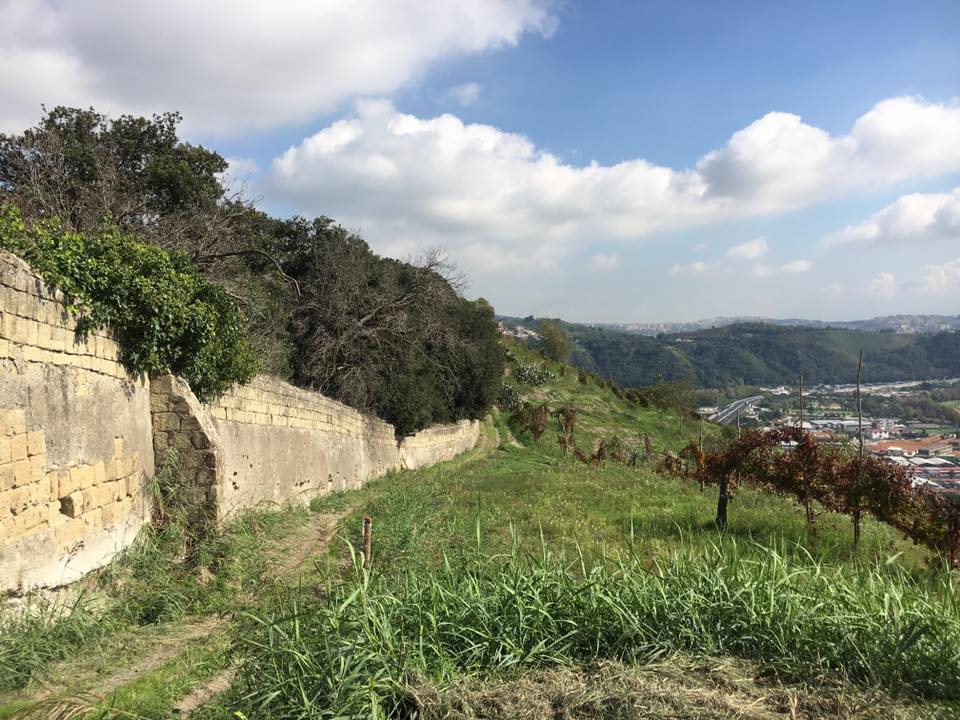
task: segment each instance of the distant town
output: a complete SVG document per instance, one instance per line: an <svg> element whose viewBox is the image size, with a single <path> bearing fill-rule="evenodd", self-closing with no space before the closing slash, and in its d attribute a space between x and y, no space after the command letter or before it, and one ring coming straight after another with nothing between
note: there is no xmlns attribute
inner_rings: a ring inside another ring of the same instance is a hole
<svg viewBox="0 0 960 720"><path fill-rule="evenodd" d="M960 315L895 315L872 318L867 320L841 321L830 321L799 319L782 319L754 316L719 317L683 322L643 322L612 324L603 324L591 323L592 327L651 336L666 334L692 332L742 323L761 323L792 327L835 328L874 331L884 331L902 334L929 334L960 331Z"/></svg>
<svg viewBox="0 0 960 720"><path fill-rule="evenodd" d="M804 396L804 412L801 419L798 388L782 387L760 388L760 394L719 407L704 406L698 409L701 415L714 421L729 424L739 423L763 429L803 426L819 441L829 443L858 443L862 429L865 451L908 469L916 485L926 485L936 491L960 494L960 436L957 428L937 422L865 415L861 420L850 410L856 387L852 385L821 385L810 388ZM863 386L862 395L886 398L911 397L922 388L960 389L960 379L932 382L877 383Z"/></svg>

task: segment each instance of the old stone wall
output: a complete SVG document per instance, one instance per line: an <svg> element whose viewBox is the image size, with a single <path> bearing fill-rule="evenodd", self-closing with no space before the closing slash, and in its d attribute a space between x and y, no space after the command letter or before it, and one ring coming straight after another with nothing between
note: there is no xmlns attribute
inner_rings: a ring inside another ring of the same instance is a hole
<svg viewBox="0 0 960 720"><path fill-rule="evenodd" d="M132 541L148 515L145 486L154 469L149 406L149 381L143 377L130 377L120 363L118 346L106 333L96 332L80 339L61 293L47 287L20 259L0 251L0 591L66 583L99 566Z"/></svg>
<svg viewBox="0 0 960 720"><path fill-rule="evenodd" d="M93 332L82 338L62 296L13 255L0 252L0 592L65 584L102 565L133 541L152 511L149 488L156 468L173 448L180 460L174 499L192 522L208 525L247 508L306 499L335 490L355 488L394 469L420 467L451 458L477 444L480 424L476 421L431 428L398 442L391 425L333 400L268 377L256 377L249 385L235 387L211 404L201 404L184 381L169 375L152 380L130 376L121 364L118 344L105 332Z"/></svg>
<svg viewBox="0 0 960 720"><path fill-rule="evenodd" d="M476 446L480 433L480 421L463 420L455 424L431 427L403 439L399 447L401 464L406 469L414 469L432 465L452 458Z"/></svg>
<svg viewBox="0 0 960 720"><path fill-rule="evenodd" d="M391 425L317 393L300 389L277 379L261 376L245 386L236 386L212 403L200 405L183 383L168 376L153 382L154 433L158 460L169 446L177 449L194 481L189 493L212 508L208 513L221 519L248 508L310 498L335 490L353 489L394 469L420 467L454 457L477 444L480 423L469 421L427 429L398 443Z"/></svg>

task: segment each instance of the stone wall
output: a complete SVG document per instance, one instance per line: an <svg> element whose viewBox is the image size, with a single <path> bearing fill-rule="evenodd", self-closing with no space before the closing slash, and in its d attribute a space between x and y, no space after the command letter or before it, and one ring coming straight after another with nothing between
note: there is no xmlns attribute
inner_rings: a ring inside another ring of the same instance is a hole
<svg viewBox="0 0 960 720"><path fill-rule="evenodd" d="M118 360L118 345L101 331L80 339L61 293L50 289L20 259L0 251L0 591L66 583L99 566L132 541L148 515L144 483L154 470L147 378L130 378Z"/></svg>
<svg viewBox="0 0 960 720"><path fill-rule="evenodd" d="M450 459L476 446L480 433L480 421L463 420L455 424L431 427L403 439L399 448L401 465L406 469L414 469L431 465Z"/></svg>
<svg viewBox="0 0 960 720"><path fill-rule="evenodd" d="M449 459L474 446L479 436L479 421L469 421L427 429L398 443L391 425L317 393L299 389L277 379L259 376L247 385L235 387L215 401L201 406L183 382L169 376L155 380L152 387L157 462L170 446L178 450L193 484L186 492L206 504L208 517L224 518L248 508L310 498L335 490L351 489L395 469L419 467Z"/></svg>
<svg viewBox="0 0 960 720"><path fill-rule="evenodd" d="M476 445L480 425L476 421L431 428L397 442L392 426L323 396L271 378L259 377L246 386L235 387L213 403L201 405L184 381L168 375L154 380L129 376L119 360L119 345L103 331L80 337L62 294L51 289L18 258L0 251L0 592L65 584L102 565L133 541L152 511L148 487L156 466L172 447L178 453L181 470L176 501L196 523L216 522L246 508L306 499L335 490L355 488L394 469L420 467L451 458Z"/></svg>

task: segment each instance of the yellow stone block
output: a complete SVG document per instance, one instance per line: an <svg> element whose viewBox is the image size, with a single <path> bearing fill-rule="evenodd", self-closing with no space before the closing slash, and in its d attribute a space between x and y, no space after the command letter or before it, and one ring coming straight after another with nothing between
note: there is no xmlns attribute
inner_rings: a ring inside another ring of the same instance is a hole
<svg viewBox="0 0 960 720"><path fill-rule="evenodd" d="M0 435L13 435L26 433L26 425L24 412L21 410L8 410L0 413Z"/></svg>
<svg viewBox="0 0 960 720"><path fill-rule="evenodd" d="M31 464L28 459L24 459L13 462L14 484L15 486L20 487L30 485L32 481Z"/></svg>
<svg viewBox="0 0 960 720"><path fill-rule="evenodd" d="M107 475L106 467L103 461L98 461L92 465L93 471L93 484L100 484L106 482L108 478Z"/></svg>
<svg viewBox="0 0 960 720"><path fill-rule="evenodd" d="M88 533L88 528L85 522L80 518L72 519L61 525L55 531L54 537L57 546L63 549L68 549L74 545Z"/></svg>
<svg viewBox="0 0 960 720"><path fill-rule="evenodd" d="M76 477L70 470L65 468L59 471L59 496L63 497L72 493L79 489L79 487L76 483Z"/></svg>
<svg viewBox="0 0 960 720"><path fill-rule="evenodd" d="M28 450L27 437L26 432L22 434L15 435L10 438L10 451L11 461L16 461L25 460L28 456Z"/></svg>
<svg viewBox="0 0 960 720"><path fill-rule="evenodd" d="M123 456L123 445L124 443L122 435L121 437L114 437L114 453L113 457L117 458Z"/></svg>
<svg viewBox="0 0 960 720"><path fill-rule="evenodd" d="M51 500L57 500L60 496L60 472L54 469L47 472L45 476L48 490L48 498Z"/></svg>
<svg viewBox="0 0 960 720"><path fill-rule="evenodd" d="M49 487L46 482L46 463L44 455L35 455L30 457L28 461L30 465L30 483L44 487Z"/></svg>
<svg viewBox="0 0 960 720"><path fill-rule="evenodd" d="M11 462L12 458L10 443L10 438L0 434L0 464Z"/></svg>
<svg viewBox="0 0 960 720"><path fill-rule="evenodd" d="M45 433L42 431L33 431L26 434L27 450L28 455L32 456L37 455L42 455L45 451Z"/></svg>
<svg viewBox="0 0 960 720"><path fill-rule="evenodd" d="M103 527L102 510L101 508L97 507L83 514L82 519L89 529L99 529Z"/></svg>
<svg viewBox="0 0 960 720"><path fill-rule="evenodd" d="M118 501L109 503L101 508L102 514L102 521L104 526L108 527L124 520L123 507L122 503Z"/></svg>
<svg viewBox="0 0 960 720"><path fill-rule="evenodd" d="M14 463L6 463L1 465L0 466L0 492L2 492L13 488L16 483L14 472Z"/></svg>

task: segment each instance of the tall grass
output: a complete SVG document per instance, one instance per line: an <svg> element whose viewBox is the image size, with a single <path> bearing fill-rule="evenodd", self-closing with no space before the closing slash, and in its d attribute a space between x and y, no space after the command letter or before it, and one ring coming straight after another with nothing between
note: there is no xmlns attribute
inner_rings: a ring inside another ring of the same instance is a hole
<svg viewBox="0 0 960 720"><path fill-rule="evenodd" d="M269 612L251 617L239 640L245 659L240 672L251 716L278 718L376 717L404 714L412 703L407 689L411 680L425 679L442 686L467 676L488 676L519 669L568 665L606 658L639 663L681 652L697 656L733 656L753 661L761 670L786 680L814 680L830 677L877 687L915 699L960 700L960 605L956 588L947 572L913 576L892 563L851 570L824 565L797 549L778 551L728 540L708 549L681 551L646 568L636 557L616 558L592 568L544 553L540 556L481 557L455 565L447 562L433 574L407 572L388 583L357 570L353 581L318 600L294 592L277 598Z"/></svg>

